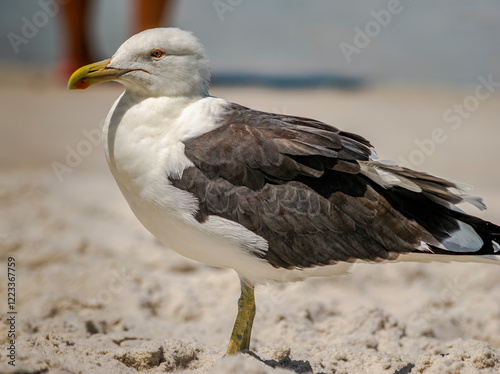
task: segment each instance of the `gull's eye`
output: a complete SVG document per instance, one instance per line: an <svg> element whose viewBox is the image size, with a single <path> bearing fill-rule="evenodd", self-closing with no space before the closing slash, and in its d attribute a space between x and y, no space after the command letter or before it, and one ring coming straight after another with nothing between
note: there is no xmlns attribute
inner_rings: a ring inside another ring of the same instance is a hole
<svg viewBox="0 0 500 374"><path fill-rule="evenodd" d="M150 54L153 58L157 58L157 59L162 57L165 53L160 49L157 49L153 50Z"/></svg>

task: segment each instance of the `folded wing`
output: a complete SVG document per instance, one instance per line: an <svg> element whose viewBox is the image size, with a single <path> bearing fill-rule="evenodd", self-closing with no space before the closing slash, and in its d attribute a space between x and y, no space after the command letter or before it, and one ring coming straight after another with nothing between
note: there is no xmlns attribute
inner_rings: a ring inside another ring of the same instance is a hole
<svg viewBox="0 0 500 374"><path fill-rule="evenodd" d="M185 153L194 165L185 170L180 178L171 178L172 184L193 194L199 200L198 222L204 222L211 216L218 216L238 223L266 239L269 245L268 251L255 250L254 254L266 260L275 267L300 268L331 264L341 261L369 261L392 260L404 253L419 252L431 254L476 255L495 254L499 249L500 227L463 213L455 205L466 200L481 208L485 207L479 199L466 196L456 183L420 172L373 160L375 153L370 143L360 136L342 131L330 125L310 119L256 111L231 103L219 119L221 123L217 129L185 141Z"/></svg>

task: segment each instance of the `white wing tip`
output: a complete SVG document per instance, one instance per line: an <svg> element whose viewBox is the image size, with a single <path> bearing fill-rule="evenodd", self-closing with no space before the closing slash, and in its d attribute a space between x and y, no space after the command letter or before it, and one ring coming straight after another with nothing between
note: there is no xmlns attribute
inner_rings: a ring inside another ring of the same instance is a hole
<svg viewBox="0 0 500 374"><path fill-rule="evenodd" d="M379 157L374 148L370 148L370 152L369 159L371 161L378 160L379 158Z"/></svg>

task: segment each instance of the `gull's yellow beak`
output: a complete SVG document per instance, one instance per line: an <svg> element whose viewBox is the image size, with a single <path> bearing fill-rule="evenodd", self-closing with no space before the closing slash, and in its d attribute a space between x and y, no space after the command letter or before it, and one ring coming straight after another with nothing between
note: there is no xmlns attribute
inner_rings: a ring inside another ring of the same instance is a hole
<svg viewBox="0 0 500 374"><path fill-rule="evenodd" d="M92 85L117 79L120 76L132 70L129 69L117 69L108 67L111 60L111 58L81 67L72 74L68 82L68 89L72 90L75 89L85 89Z"/></svg>

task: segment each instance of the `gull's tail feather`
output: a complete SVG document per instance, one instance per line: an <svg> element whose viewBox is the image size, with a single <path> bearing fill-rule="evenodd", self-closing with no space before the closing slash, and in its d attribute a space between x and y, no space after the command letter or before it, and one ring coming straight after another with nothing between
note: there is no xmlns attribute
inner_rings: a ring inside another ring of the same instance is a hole
<svg viewBox="0 0 500 374"><path fill-rule="evenodd" d="M467 201L481 210L487 208L480 198L466 195L464 186L455 182L440 178L424 173L393 165L377 162L362 162L361 169L363 174L377 184L377 190L395 207L408 218L416 221L429 234L422 238L422 242L414 252L401 256L400 261L467 261L500 263L500 227L492 223L467 214L455 205Z"/></svg>

